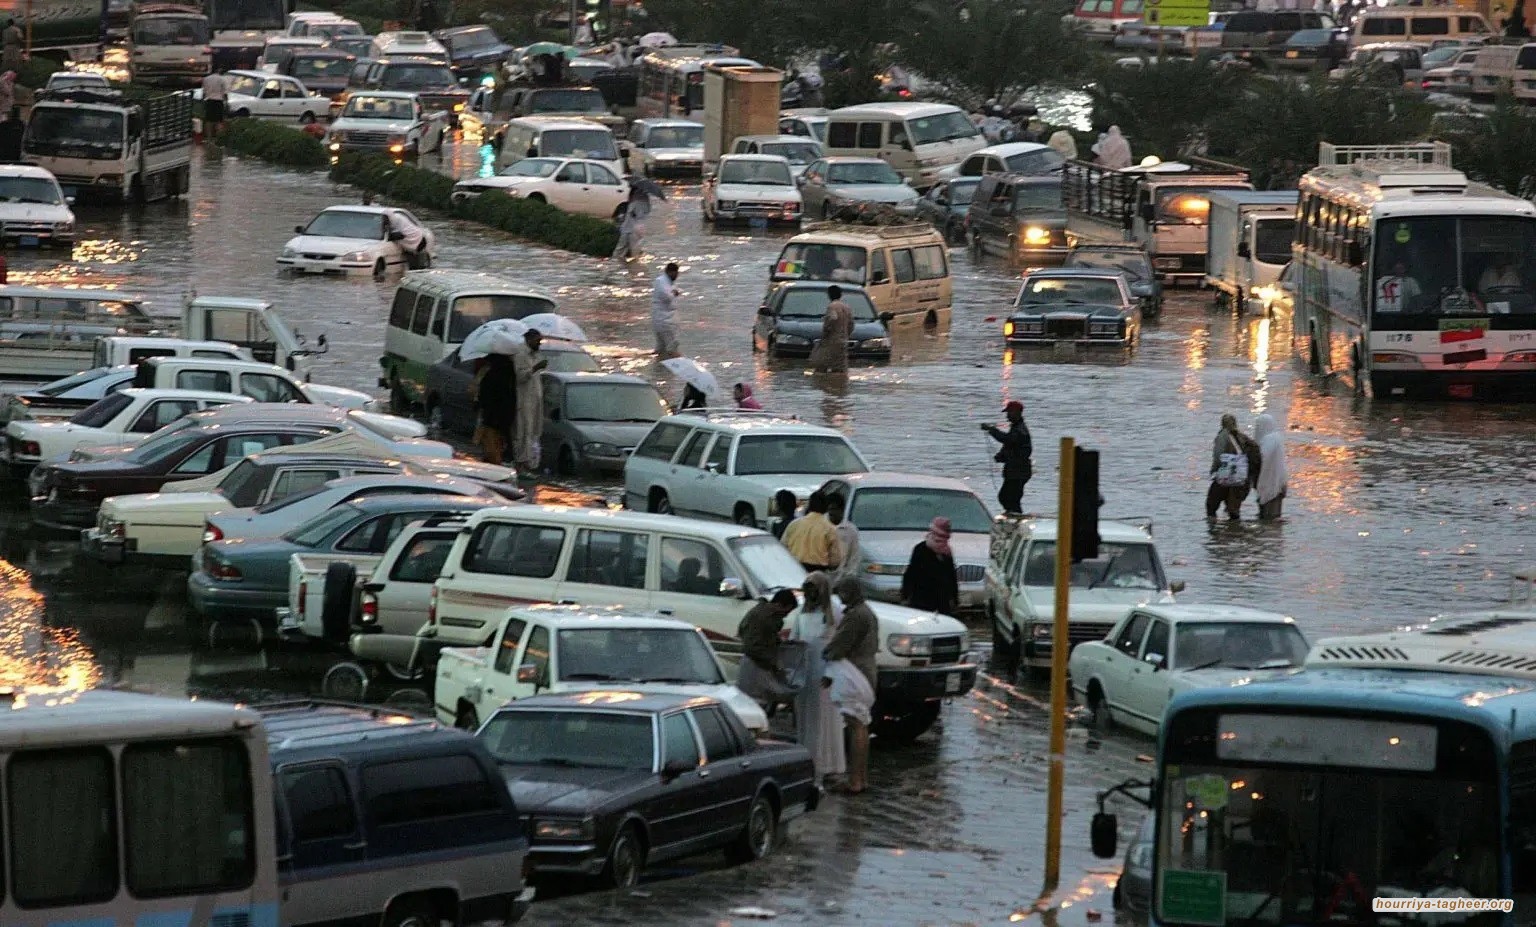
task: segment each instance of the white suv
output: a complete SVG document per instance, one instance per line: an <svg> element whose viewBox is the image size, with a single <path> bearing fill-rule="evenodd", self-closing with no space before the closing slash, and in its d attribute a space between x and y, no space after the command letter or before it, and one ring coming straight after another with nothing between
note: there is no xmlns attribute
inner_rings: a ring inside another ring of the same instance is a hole
<svg viewBox="0 0 1536 927"><path fill-rule="evenodd" d="M635 511L684 514L729 520L752 527L763 525L772 513L772 499L778 490L790 490L801 503L829 477L869 471L870 465L856 447L839 431L771 413L698 410L661 418L625 462L625 506Z"/></svg>

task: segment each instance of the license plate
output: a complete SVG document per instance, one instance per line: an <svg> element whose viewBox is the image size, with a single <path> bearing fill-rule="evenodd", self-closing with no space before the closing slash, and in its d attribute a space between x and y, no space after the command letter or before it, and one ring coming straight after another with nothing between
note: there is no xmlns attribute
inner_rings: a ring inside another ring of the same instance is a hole
<svg viewBox="0 0 1536 927"><path fill-rule="evenodd" d="M749 220L749 228L759 229L766 228L768 224L767 219L760 217L751 217Z"/></svg>
<svg viewBox="0 0 1536 927"><path fill-rule="evenodd" d="M946 694L954 694L959 692L961 683L961 674L957 672L947 674L945 682L945 690Z"/></svg>
<svg viewBox="0 0 1536 927"><path fill-rule="evenodd" d="M40 239L36 236L21 236L18 242L20 246L27 247L34 247L40 245Z"/></svg>

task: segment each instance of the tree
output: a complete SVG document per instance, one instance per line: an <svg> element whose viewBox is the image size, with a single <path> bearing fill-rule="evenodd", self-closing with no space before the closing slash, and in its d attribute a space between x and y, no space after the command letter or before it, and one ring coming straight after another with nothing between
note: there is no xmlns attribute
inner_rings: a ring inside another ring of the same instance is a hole
<svg viewBox="0 0 1536 927"><path fill-rule="evenodd" d="M945 3L916 4L913 9L912 35L901 44L903 64L940 85L948 98L970 110L990 99L1009 102L1034 85L1072 78L1091 57L1080 36L1064 27L1061 16L1064 10L1049 6L1022 6L1012 0L963 0L958 6Z"/></svg>
<svg viewBox="0 0 1536 927"><path fill-rule="evenodd" d="M1221 122L1253 78L1248 72L1236 68L1214 67L1208 62L1169 58L1161 62L1144 62L1137 68L1110 63L1104 66L1087 90L1092 101L1094 125L1104 127L1116 124L1130 141L1135 156L1154 155L1172 161L1199 150L1209 125Z"/></svg>
<svg viewBox="0 0 1536 927"><path fill-rule="evenodd" d="M1524 104L1506 95L1497 101L1494 110L1485 119L1474 116L1463 117L1462 124L1445 133L1454 148L1453 163L1471 178L1513 193L1524 195L1536 174L1536 118Z"/></svg>

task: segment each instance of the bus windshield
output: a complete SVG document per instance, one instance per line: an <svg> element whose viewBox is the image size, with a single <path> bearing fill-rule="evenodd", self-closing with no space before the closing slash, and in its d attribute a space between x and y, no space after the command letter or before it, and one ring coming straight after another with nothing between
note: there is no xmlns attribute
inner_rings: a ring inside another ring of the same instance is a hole
<svg viewBox="0 0 1536 927"><path fill-rule="evenodd" d="M1500 912L1419 913L1410 911L1372 912L1373 898L1441 897L1500 898L1499 805L1494 748L1488 735L1469 725L1377 718L1274 714L1219 714L1213 709L1187 712L1172 717L1163 759L1163 798L1156 845L1155 918L1166 924L1194 923L1245 925L1375 924L1379 927L1456 924L1489 927L1500 923Z"/></svg>
<svg viewBox="0 0 1536 927"><path fill-rule="evenodd" d="M1374 317L1401 318L1405 316L1473 316L1495 314L1536 314L1536 219L1520 217L1479 217L1431 216L1382 221L1374 237L1376 244L1373 266L1372 308Z"/></svg>
<svg viewBox="0 0 1536 927"><path fill-rule="evenodd" d="M1208 221L1210 207L1208 196L1210 192L1221 190L1246 190L1246 187L1200 187L1181 186L1160 191L1157 196L1156 222L1173 225L1205 225Z"/></svg>

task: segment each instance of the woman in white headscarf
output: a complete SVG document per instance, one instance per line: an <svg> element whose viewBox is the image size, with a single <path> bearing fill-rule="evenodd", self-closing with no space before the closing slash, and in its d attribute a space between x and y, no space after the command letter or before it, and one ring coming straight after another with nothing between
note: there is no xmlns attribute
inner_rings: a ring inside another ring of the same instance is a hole
<svg viewBox="0 0 1536 927"><path fill-rule="evenodd" d="M1100 166L1112 170L1121 170L1132 166L1133 160L1129 144L1122 134L1118 126L1111 126L1105 135L1093 148Z"/></svg>
<svg viewBox="0 0 1536 927"><path fill-rule="evenodd" d="M1256 485L1257 500L1259 504L1259 519L1264 520L1274 520L1280 518L1288 478L1283 434L1272 416L1268 414L1260 414L1255 421L1253 436L1259 445L1262 461Z"/></svg>
<svg viewBox="0 0 1536 927"><path fill-rule="evenodd" d="M1060 129L1051 134L1046 144L1067 160L1078 160L1078 153L1075 140L1069 131L1065 129Z"/></svg>

